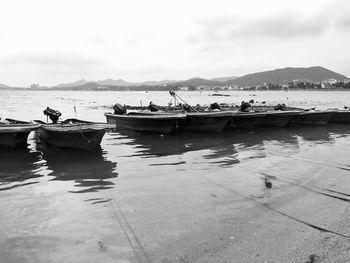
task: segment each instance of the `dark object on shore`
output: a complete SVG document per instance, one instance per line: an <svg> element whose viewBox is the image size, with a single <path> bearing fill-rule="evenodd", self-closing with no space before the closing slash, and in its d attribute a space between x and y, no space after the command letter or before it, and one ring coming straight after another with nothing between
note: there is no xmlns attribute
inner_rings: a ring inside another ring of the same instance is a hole
<svg viewBox="0 0 350 263"><path fill-rule="evenodd" d="M345 106L344 105L344 109L349 109L349 107Z"/></svg>
<svg viewBox="0 0 350 263"><path fill-rule="evenodd" d="M57 123L59 118L62 114L58 111L50 108L48 106L43 112L45 115L49 117L52 122L52 123L56 124Z"/></svg>
<svg viewBox="0 0 350 263"><path fill-rule="evenodd" d="M41 125L38 132L37 140L57 147L67 148L71 148L83 150L93 150L99 146L107 128L107 123L98 123L86 121L75 119L68 119L57 124L51 124L43 122L39 120L35 120L36 123Z"/></svg>
<svg viewBox="0 0 350 263"><path fill-rule="evenodd" d="M260 103L265 104L266 104L266 101L263 101Z"/></svg>
<svg viewBox="0 0 350 263"><path fill-rule="evenodd" d="M271 189L272 187L272 182L266 178L265 179L264 181L266 188Z"/></svg>
<svg viewBox="0 0 350 263"><path fill-rule="evenodd" d="M159 107L156 105L152 103L152 100L149 104L148 109L152 112L154 112L159 111Z"/></svg>
<svg viewBox="0 0 350 263"><path fill-rule="evenodd" d="M27 139L30 132L33 131L37 130L40 126L41 125L30 123L31 122L20 121L12 119L4 119L6 120L0 121L0 147L3 146L11 148L14 148L18 146L25 146L27 143Z"/></svg>
<svg viewBox="0 0 350 263"><path fill-rule="evenodd" d="M252 103L253 105L254 101L252 98L250 101L249 99L249 103Z"/></svg>
<svg viewBox="0 0 350 263"><path fill-rule="evenodd" d="M243 112L248 112L250 107L251 107L251 104L247 102L243 101L241 102L240 111Z"/></svg>
<svg viewBox="0 0 350 263"><path fill-rule="evenodd" d="M304 263L315 263L319 262L319 256L315 255L316 254L312 254L308 257L310 258Z"/></svg>
<svg viewBox="0 0 350 263"><path fill-rule="evenodd" d="M120 104L118 103L117 103L113 106L114 112L114 114L118 114L121 115L126 114L126 108Z"/></svg>
<svg viewBox="0 0 350 263"><path fill-rule="evenodd" d="M221 109L220 105L216 102L211 104L210 105L210 109L213 110L217 110L215 109L221 110Z"/></svg>
<svg viewBox="0 0 350 263"><path fill-rule="evenodd" d="M274 110L279 110L283 111L287 109L286 105L283 103L281 104L276 104L278 105L274 106Z"/></svg>

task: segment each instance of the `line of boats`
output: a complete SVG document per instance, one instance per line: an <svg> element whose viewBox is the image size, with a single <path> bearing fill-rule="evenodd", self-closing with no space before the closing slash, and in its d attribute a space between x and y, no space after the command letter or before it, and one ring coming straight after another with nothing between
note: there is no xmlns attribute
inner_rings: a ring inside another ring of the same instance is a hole
<svg viewBox="0 0 350 263"><path fill-rule="evenodd" d="M210 108L197 110L193 107L188 108L184 107L180 110L175 108L170 111L159 110L152 107L148 109L135 110L131 110L117 103L113 108L115 112L105 113L107 123L99 122L92 122L75 119L69 119L59 122L58 120L61 114L57 111L48 108L43 112L52 120L52 124L38 120L28 122L11 119L0 119L0 146L11 147L11 148L27 144L27 139L30 132L35 131L35 138L38 142L59 147L91 150L99 146L106 131L112 128L133 130L143 132L151 132L165 134L185 131L198 132L220 132L226 129L249 129L259 126L284 127L292 125L325 125L330 122L341 123L350 123L350 110L303 110L299 109L287 110L257 110L243 111L239 108Z"/></svg>
<svg viewBox="0 0 350 263"><path fill-rule="evenodd" d="M226 108L212 110L208 109L203 111L188 112L168 111L154 111L146 110L132 111L128 112L122 105L116 103L114 113L105 113L108 123L114 124L119 128L124 128L142 132L171 133L184 131L203 132L220 132L226 129L251 129L257 126L283 127L295 125L325 125L330 122L346 123L350 123L350 110L344 110L279 110L249 111L245 112L238 109Z"/></svg>

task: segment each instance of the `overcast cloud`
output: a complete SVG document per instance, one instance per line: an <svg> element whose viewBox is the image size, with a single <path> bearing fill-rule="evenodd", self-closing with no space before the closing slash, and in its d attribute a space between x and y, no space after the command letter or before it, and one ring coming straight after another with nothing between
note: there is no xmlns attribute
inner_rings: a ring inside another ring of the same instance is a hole
<svg viewBox="0 0 350 263"><path fill-rule="evenodd" d="M28 86L33 82L48 85L74 81L82 78L91 79L121 78L132 82L168 79L184 79L192 77L212 78L222 76L237 76L255 72L290 66L312 66L319 65L349 76L350 46L350 4L345 0L294 0L246 0L242 1L222 0L209 1L183 0L172 1L158 0L145 1L141 0L120 1L116 0L31 0L0 1L0 83L17 86Z"/></svg>

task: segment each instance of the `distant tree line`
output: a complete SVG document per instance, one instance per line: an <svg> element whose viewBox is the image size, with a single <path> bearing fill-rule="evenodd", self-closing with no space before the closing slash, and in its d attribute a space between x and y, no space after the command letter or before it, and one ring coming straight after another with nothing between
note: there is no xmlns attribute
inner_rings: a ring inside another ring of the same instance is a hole
<svg viewBox="0 0 350 263"><path fill-rule="evenodd" d="M350 82L346 82L340 81L338 82L337 82L331 85L335 88L339 88L350 89Z"/></svg>

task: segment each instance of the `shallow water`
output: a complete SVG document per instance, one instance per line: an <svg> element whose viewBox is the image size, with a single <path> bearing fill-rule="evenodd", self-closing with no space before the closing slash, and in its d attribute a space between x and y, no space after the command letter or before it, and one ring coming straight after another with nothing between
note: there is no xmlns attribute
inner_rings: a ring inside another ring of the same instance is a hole
<svg viewBox="0 0 350 263"><path fill-rule="evenodd" d="M35 143L31 133L28 148L14 150L0 149L0 262L104 262L175 262L184 251L195 250L204 242L192 237L202 237L202 233L212 233L205 241L210 243L214 237L228 235L221 227L244 209L254 205L253 199L263 203L284 194L292 185L318 181L333 183L335 176L348 176L350 169L348 151L350 144L350 125L329 125L322 127L261 128L248 131L229 131L219 134L199 134L187 133L172 135L143 134L135 132L111 131L106 134L98 151L84 152L43 147ZM0 91L1 116L26 120L43 118L42 110L48 106L60 110L65 118L75 117L74 104L77 109L77 118L96 121L105 121L103 114L116 102L128 104L147 104L151 100L157 104L164 105L170 100L166 92L46 92ZM293 106L325 108L341 108L350 101L350 92L294 92L227 92L231 97L212 97L210 92L183 92L178 94L191 104L219 102L233 102L238 104L243 100L253 99L271 104L284 103ZM273 185L272 189L265 189L264 177L271 178Z"/></svg>

